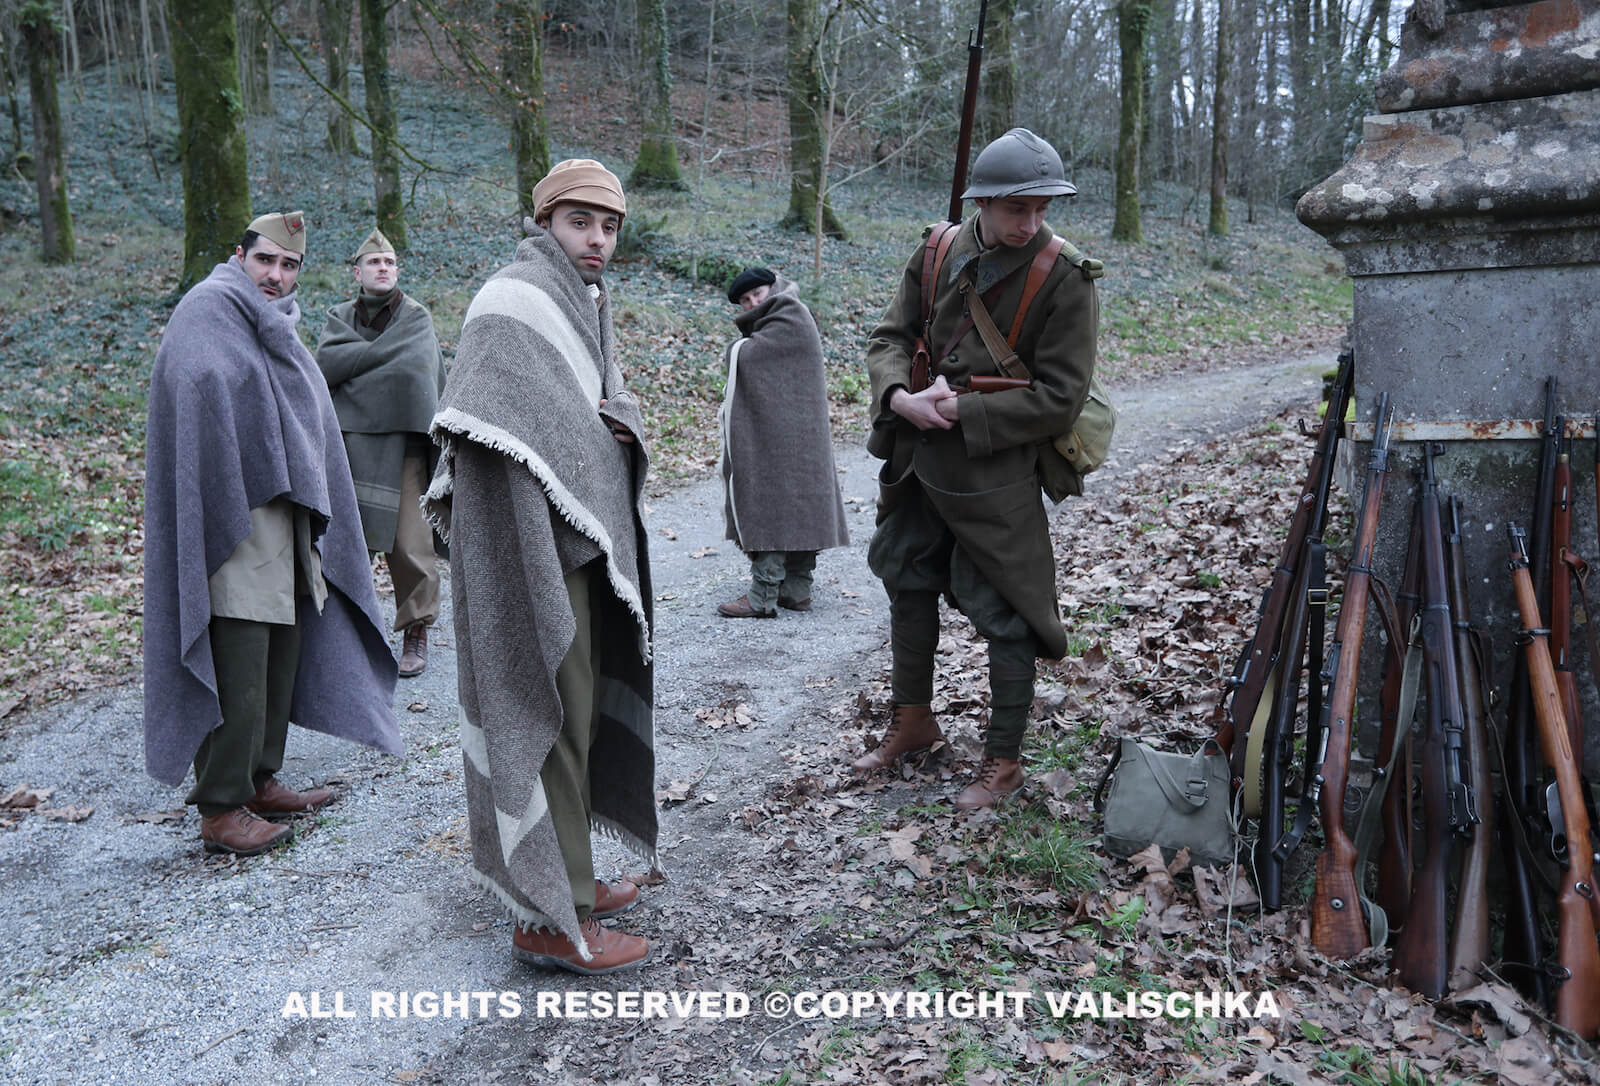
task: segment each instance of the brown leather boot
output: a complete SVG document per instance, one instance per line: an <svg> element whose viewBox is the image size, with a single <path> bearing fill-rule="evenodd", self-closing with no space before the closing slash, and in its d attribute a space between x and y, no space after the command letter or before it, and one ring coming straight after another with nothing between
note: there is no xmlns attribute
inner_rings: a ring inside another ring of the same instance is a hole
<svg viewBox="0 0 1600 1086"><path fill-rule="evenodd" d="M398 673L400 677L415 677L425 669L427 661L427 627L425 623L417 622L406 627L403 635L402 654L400 659Z"/></svg>
<svg viewBox="0 0 1600 1086"><path fill-rule="evenodd" d="M925 705L907 706L896 705L892 710L890 723L878 745L866 754L852 762L852 768L859 772L871 772L887 767L902 755L922 751L945 739L929 706Z"/></svg>
<svg viewBox="0 0 1600 1086"><path fill-rule="evenodd" d="M595 883L596 900L591 916L596 919L605 919L628 911L638 903L639 895L638 887L629 880L622 880L609 885L596 878Z"/></svg>
<svg viewBox="0 0 1600 1086"><path fill-rule="evenodd" d="M257 855L289 840L293 835L292 826L264 821L243 806L217 815L201 818L201 836L205 851L213 853L227 852L245 856Z"/></svg>
<svg viewBox="0 0 1600 1086"><path fill-rule="evenodd" d="M335 797L331 789L320 787L301 792L290 789L273 777L258 786L255 796L244 805L257 815L308 813L322 807Z"/></svg>
<svg viewBox="0 0 1600 1086"><path fill-rule="evenodd" d="M1019 760L985 755L976 780L959 794L953 803L957 809L972 810L995 807L998 802L1020 789L1025 781Z"/></svg>
<svg viewBox="0 0 1600 1086"><path fill-rule="evenodd" d="M572 941L560 933L545 927L525 927L521 924L514 925L513 954L517 959L539 966L558 968L585 975L599 975L635 967L648 956L649 944L644 938L625 934L603 926L592 916L582 923L582 933L591 957L585 962Z"/></svg>
<svg viewBox="0 0 1600 1086"><path fill-rule="evenodd" d="M717 611L721 616L731 618L775 618L778 610L764 611L756 610L746 594L735 600L718 604Z"/></svg>

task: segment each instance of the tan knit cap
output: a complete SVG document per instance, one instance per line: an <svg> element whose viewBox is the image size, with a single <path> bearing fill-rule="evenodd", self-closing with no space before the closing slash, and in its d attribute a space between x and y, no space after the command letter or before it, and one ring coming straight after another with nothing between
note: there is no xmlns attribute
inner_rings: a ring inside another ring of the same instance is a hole
<svg viewBox="0 0 1600 1086"><path fill-rule="evenodd" d="M626 216L626 201L621 184L617 177L597 161L589 159L569 159L556 164L531 192L535 219L544 219L558 202L572 202L615 212L620 216Z"/></svg>
<svg viewBox="0 0 1600 1086"><path fill-rule="evenodd" d="M386 253L393 254L397 251L387 237L378 229L374 228L365 239L352 258L352 263L358 264L364 256L375 253Z"/></svg>
<svg viewBox="0 0 1600 1086"><path fill-rule="evenodd" d="M303 210L285 213L270 213L261 215L251 222L247 229L264 237L280 247L304 257L306 250L306 224Z"/></svg>

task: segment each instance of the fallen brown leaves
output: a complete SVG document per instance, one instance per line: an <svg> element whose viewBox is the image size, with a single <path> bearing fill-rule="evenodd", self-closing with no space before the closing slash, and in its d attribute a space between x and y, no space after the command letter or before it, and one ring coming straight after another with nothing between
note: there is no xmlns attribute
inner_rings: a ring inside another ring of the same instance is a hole
<svg viewBox="0 0 1600 1086"><path fill-rule="evenodd" d="M1592 1081L1594 1050L1555 1029L1496 976L1436 1006L1388 983L1387 950L1340 964L1313 952L1302 907L1263 914L1243 867L1191 869L1185 852L1168 862L1153 848L1124 863L1101 852L1091 792L1116 736L1126 734L1187 751L1215 730L1210 718L1226 672L1253 629L1255 611L1310 456L1310 443L1285 422L1312 414L1308 407L1227 442L1176 451L1160 469L1137 472L1070 508L1057 522L1060 594L1077 654L1051 669L1036 705L1029 788L999 813L960 814L947 803L976 767L987 697L985 648L959 615L950 611L941 641L935 706L952 744L889 778L852 776L837 742L790 749L788 777L733 818L812 910L791 941L800 953L748 960L754 983L782 983L790 961L845 988L1018 991L1032 995L1022 1016L925 1022L869 1017L787 1040L781 1057L808 1082L1018 1081L1368 1083ZM1121 1017L1110 1011L1139 993L1247 993L1251 1010L1270 992L1276 1017ZM888 693L881 683L834 704L827 714L849 748L862 748L883 726ZM1071 1012L1084 997L1112 1002L1088 1016Z"/></svg>
<svg viewBox="0 0 1600 1086"><path fill-rule="evenodd" d="M26 785L15 787L0 795L0 828L11 828L18 824L15 814L30 814L49 819L70 822L82 822L94 812L94 806L76 806L72 805L52 806L48 801L55 792L55 788L33 788Z"/></svg>

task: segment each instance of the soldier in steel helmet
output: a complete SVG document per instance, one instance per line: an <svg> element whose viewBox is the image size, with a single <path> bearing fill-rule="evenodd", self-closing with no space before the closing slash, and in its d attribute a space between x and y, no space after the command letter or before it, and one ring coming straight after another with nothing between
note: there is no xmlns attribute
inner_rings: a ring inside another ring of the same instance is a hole
<svg viewBox="0 0 1600 1086"><path fill-rule="evenodd" d="M1051 260L1056 237L1044 219L1054 199L1075 195L1056 150L1032 131L1012 129L985 147L974 162L966 192L979 211L960 225L939 257L926 243L911 255L892 303L869 339L867 361L872 384L873 432L868 448L885 461L869 562L891 599L892 717L878 745L852 764L859 772L873 772L944 740L931 708L941 594L965 613L989 644L990 710L979 774L954 800L961 809L990 808L1024 784L1020 753L1032 700L1037 657L1063 657L1067 642L1055 596L1055 566L1040 483L1064 467L1050 439L1069 430L1084 404L1095 363L1100 265L1064 242ZM1003 390L967 394L974 378L1004 374L972 317L978 302L1003 335L1024 312L1014 349L1030 381ZM1037 257L1045 278L1026 303L1025 285ZM933 279L931 316L923 327L923 275ZM928 346L929 365L913 363L919 339Z"/></svg>

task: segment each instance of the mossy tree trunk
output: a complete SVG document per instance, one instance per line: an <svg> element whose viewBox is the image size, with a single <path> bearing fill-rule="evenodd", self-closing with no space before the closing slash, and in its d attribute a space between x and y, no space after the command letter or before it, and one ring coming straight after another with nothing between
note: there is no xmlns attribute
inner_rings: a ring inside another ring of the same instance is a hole
<svg viewBox="0 0 1600 1086"><path fill-rule="evenodd" d="M185 215L184 264L179 287L187 287L207 275L214 264L227 258L252 219L244 115L237 62L233 4L220 0L171 0L170 22L179 123Z"/></svg>
<svg viewBox="0 0 1600 1086"><path fill-rule="evenodd" d="M991 0L987 12L982 63L982 105L975 146L980 148L1014 126L1016 72L1012 29L1016 12L1017 0Z"/></svg>
<svg viewBox="0 0 1600 1086"><path fill-rule="evenodd" d="M666 0L636 0L637 31L641 54L641 68L639 92L642 127L640 150L628 183L635 186L685 188L674 141L671 99L672 80Z"/></svg>
<svg viewBox="0 0 1600 1086"><path fill-rule="evenodd" d="M349 101L349 54L353 0L318 0L317 11L325 58L328 85L342 100ZM351 118L337 99L328 103L327 146L330 151L343 154L353 153L357 148Z"/></svg>
<svg viewBox="0 0 1600 1086"><path fill-rule="evenodd" d="M548 172L550 164L542 71L542 0L501 0L498 6L502 32L502 69L513 99L511 125L518 205L524 218L534 214L531 197L533 187Z"/></svg>
<svg viewBox="0 0 1600 1086"><path fill-rule="evenodd" d="M1117 23L1120 58L1120 128L1115 167L1115 212L1112 235L1115 240L1143 242L1139 201L1141 140L1144 115L1144 58L1150 13L1150 0L1117 0Z"/></svg>
<svg viewBox="0 0 1600 1086"><path fill-rule="evenodd" d="M392 94L386 21L389 5L382 0L360 0L366 111L372 127L372 165L377 225L399 252L407 249L403 201L400 182L397 123Z"/></svg>
<svg viewBox="0 0 1600 1086"><path fill-rule="evenodd" d="M24 51L28 58L30 91L34 132L34 165L40 212L42 258L49 263L70 263L74 257L75 241L67 188L66 155L57 86L56 40L59 29L51 8L42 3L27 3L18 11L18 18Z"/></svg>
<svg viewBox="0 0 1600 1086"><path fill-rule="evenodd" d="M1210 183L1210 199L1208 232L1213 235L1226 235L1229 231L1226 201L1228 168L1229 106L1228 89L1232 48L1231 4L1228 0L1217 0L1216 55L1212 107L1212 137Z"/></svg>
<svg viewBox="0 0 1600 1086"><path fill-rule="evenodd" d="M824 142L821 122L825 105L821 68L820 13L818 0L787 0L786 65L786 94L789 112L791 197L782 226L815 232L819 218L819 193L822 204L820 218L824 234L843 239L846 233L827 199L822 184Z"/></svg>

